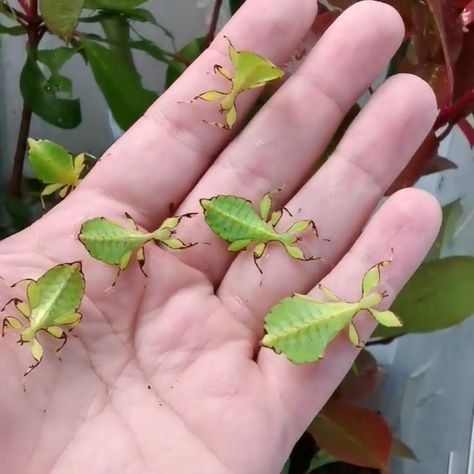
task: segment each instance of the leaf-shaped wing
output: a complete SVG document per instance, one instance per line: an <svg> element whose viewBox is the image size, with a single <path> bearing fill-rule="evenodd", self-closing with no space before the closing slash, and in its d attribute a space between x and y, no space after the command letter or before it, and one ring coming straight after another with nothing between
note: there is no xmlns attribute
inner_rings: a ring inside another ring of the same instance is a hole
<svg viewBox="0 0 474 474"><path fill-rule="evenodd" d="M36 281L37 297L37 306L33 309L31 318L32 324L45 328L56 324L55 320L64 316L74 314L78 309L82 301L84 295L85 281L80 262L73 262L75 263L57 265L48 271ZM41 321L37 320L41 317Z"/></svg>
<svg viewBox="0 0 474 474"><path fill-rule="evenodd" d="M273 349L278 353L282 353L291 361L295 363L307 363L316 361L324 356L327 345L335 338L337 334L350 324L357 310L357 306L351 303L339 302L322 303L301 295L295 295L284 299L274 307L265 319L265 328L266 334L262 341L262 345Z"/></svg>
<svg viewBox="0 0 474 474"><path fill-rule="evenodd" d="M243 240L258 241L264 234L272 235L273 231L260 217L254 210L251 202L240 197L219 195L211 199L204 199L200 201L204 211L204 215L206 222L214 233L224 240L230 243Z"/></svg>
<svg viewBox="0 0 474 474"><path fill-rule="evenodd" d="M143 233L137 230L129 230L114 222L104 218L95 218L84 223L81 228L79 239L91 256L105 263L112 265L119 265L125 255L138 250L147 242L153 239L151 235Z"/></svg>
<svg viewBox="0 0 474 474"><path fill-rule="evenodd" d="M260 87L269 82L282 78L284 75L284 71L268 60L258 55L248 51L239 51L235 75L233 80L234 86L237 90L245 90L256 87Z"/></svg>
<svg viewBox="0 0 474 474"><path fill-rule="evenodd" d="M76 185L77 179L74 167L73 158L64 148L59 145L47 140L38 140L29 139L29 152L28 157L30 165L36 177L45 184L53 184Z"/></svg>

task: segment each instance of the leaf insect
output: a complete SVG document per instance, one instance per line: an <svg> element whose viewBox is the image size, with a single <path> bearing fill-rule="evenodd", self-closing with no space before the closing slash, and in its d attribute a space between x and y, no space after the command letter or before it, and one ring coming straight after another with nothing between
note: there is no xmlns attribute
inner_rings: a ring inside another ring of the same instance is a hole
<svg viewBox="0 0 474 474"><path fill-rule="evenodd" d="M292 362L298 364L313 362L323 357L329 343L345 328L349 327L349 339L354 346L361 348L362 342L353 321L356 315L362 311L368 311L379 324L388 327L402 327L402 322L392 311L382 311L375 309L388 294L377 290L380 283L380 269L388 265L391 260L387 260L377 264L368 270L362 280L362 295L360 300L356 302L346 302L341 300L327 288L322 285L318 286L328 302L317 301L305 295L295 294L280 301L270 312L266 317L264 325L265 334L261 342L262 346L271 348L277 353L282 353Z"/></svg>
<svg viewBox="0 0 474 474"><path fill-rule="evenodd" d="M176 217L167 218L158 229L150 233L141 231L135 221L129 214L124 213L130 224L130 230L104 217L95 218L87 221L82 225L78 239L85 247L90 255L94 258L109 265L118 266L119 270L113 285L115 284L121 272L127 268L133 255L135 254L142 273L147 276L144 270L145 258L144 247L148 242L153 241L174 250L182 250L195 245L195 243L187 244L174 236L182 218L190 218L196 214L191 213Z"/></svg>
<svg viewBox="0 0 474 474"><path fill-rule="evenodd" d="M63 326L67 326L71 329L81 321L82 316L78 311L84 296L85 286L85 280L80 262L72 262L58 265L50 269L37 280L28 279L15 283L14 287L26 282L26 302L14 297L3 307L2 312L12 303L25 321L13 316L4 317L2 327L2 338L8 328L21 331L18 341L19 345L31 344L31 352L34 362L27 370L24 375L28 375L43 359L43 348L37 337L38 333L42 331L57 339L62 339L63 343L56 351L60 351L67 341L67 336Z"/></svg>
<svg viewBox="0 0 474 474"><path fill-rule="evenodd" d="M318 232L315 223L311 220L302 220L290 226L285 232L279 233L275 228L283 216L283 210L271 212L272 203L271 192L265 194L260 203L260 215L254 210L252 202L243 198L230 195L219 195L209 199L201 199L200 203L204 210L205 221L213 232L225 241L229 243L228 250L232 252L239 252L245 250L254 245L253 254L255 263L261 274L263 272L257 262L264 254L268 244L272 242L283 245L288 255L295 259L305 261L319 260L319 257L306 257L301 249L296 244L302 239L299 235L310 228L318 238Z"/></svg>
<svg viewBox="0 0 474 474"><path fill-rule="evenodd" d="M62 146L47 140L35 140L30 138L28 141L29 147L28 160L35 176L42 182L47 185L41 193L40 198L43 209L45 208L44 197L58 192L60 199L65 198L69 192L76 188L80 183L82 174L85 168L85 154L83 153L74 158Z"/></svg>
<svg viewBox="0 0 474 474"><path fill-rule="evenodd" d="M223 129L230 130L236 123L238 118L238 114L236 106L236 99L242 93L251 89L260 88L271 82L282 78L285 74L283 70L278 67L269 60L249 51L237 51L230 39L224 36L229 43L229 47L228 52L234 71L233 75L221 65L216 64L213 71L218 74L231 83L231 88L229 92L224 92L216 90L210 90L196 96L194 100L202 100L210 102L216 101L220 101L220 113L224 114L225 120L221 123L211 123Z"/></svg>

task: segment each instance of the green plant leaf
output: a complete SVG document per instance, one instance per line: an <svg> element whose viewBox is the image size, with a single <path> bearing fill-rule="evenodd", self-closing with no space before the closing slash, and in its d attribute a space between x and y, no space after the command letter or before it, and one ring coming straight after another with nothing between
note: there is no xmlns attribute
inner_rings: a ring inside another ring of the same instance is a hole
<svg viewBox="0 0 474 474"><path fill-rule="evenodd" d="M391 308L400 318L404 323L402 328L387 328L379 326L374 333L374 337L390 337L397 336L407 333L420 333L431 332L451 327L459 324L474 313L474 257L452 257L431 261L423 264L413 276L399 294Z"/></svg>
<svg viewBox="0 0 474 474"><path fill-rule="evenodd" d="M455 233L459 223L463 215L463 208L461 202L461 198L443 207L443 213L442 224L437 238L425 260L426 261L436 260L440 258L442 252L451 241Z"/></svg>
<svg viewBox="0 0 474 474"><path fill-rule="evenodd" d="M151 41L147 40L137 40L139 41L134 41L130 43L130 47L144 52L158 61L163 62L169 64L172 62L165 54L162 49L155 44Z"/></svg>
<svg viewBox="0 0 474 474"><path fill-rule="evenodd" d="M28 56L20 78L20 89L26 106L48 123L64 129L71 129L77 127L81 121L81 116L80 103L78 99L67 99L58 97L58 92L62 92L55 89L43 74L34 58L30 56Z"/></svg>
<svg viewBox="0 0 474 474"><path fill-rule="evenodd" d="M77 49L73 48L63 47L52 49L46 49L38 51L37 56L38 61L48 66L48 67L52 73L57 73L64 65L67 62L77 53Z"/></svg>
<svg viewBox="0 0 474 474"><path fill-rule="evenodd" d="M307 472L310 472L314 470L329 464L332 464L339 461L339 460L334 457L323 450L321 448L313 457L309 466Z"/></svg>
<svg viewBox="0 0 474 474"><path fill-rule="evenodd" d="M8 34L12 36L20 36L26 33L25 29L21 26L17 26L7 27L3 25L0 24L0 34Z"/></svg>
<svg viewBox="0 0 474 474"><path fill-rule="evenodd" d="M149 0L85 0L84 8L91 9L116 10L114 11L125 11L130 10L139 6L143 4Z"/></svg>
<svg viewBox="0 0 474 474"><path fill-rule="evenodd" d="M6 16L8 18L12 20L16 20L16 16L14 12L10 9L5 1L1 0L0 3L0 14L2 14Z"/></svg>
<svg viewBox="0 0 474 474"><path fill-rule="evenodd" d="M62 38L67 40L71 38L79 19L80 14L84 5L84 0L40 0L40 9L44 21L49 30L54 34Z"/></svg>
<svg viewBox="0 0 474 474"><path fill-rule="evenodd" d="M30 225L33 221L33 215L31 207L26 203L22 200L17 198L11 197L6 197L3 202L3 205L7 213L11 220L11 226L14 231L17 232L25 228Z"/></svg>
<svg viewBox="0 0 474 474"><path fill-rule="evenodd" d="M229 0L231 12L233 15L245 2L245 0Z"/></svg>
<svg viewBox="0 0 474 474"><path fill-rule="evenodd" d="M117 124L124 130L128 129L132 124L142 116L147 109L157 98L157 94L142 87L139 76L132 70L128 67L108 49L90 40L82 39L82 42L93 73L96 81L102 92Z"/></svg>
<svg viewBox="0 0 474 474"><path fill-rule="evenodd" d="M193 40L185 46L178 52L178 56L184 60L182 61L171 61L168 67L166 77L166 89L168 89L181 75L187 68L205 49L206 38L202 37ZM184 64L185 61L189 64Z"/></svg>
<svg viewBox="0 0 474 474"><path fill-rule="evenodd" d="M392 436L389 428L381 417L375 413L364 408L340 402L330 402L323 409L310 426L308 430L312 435L320 448L338 460L355 465L372 468L386 470L388 466L392 443Z"/></svg>

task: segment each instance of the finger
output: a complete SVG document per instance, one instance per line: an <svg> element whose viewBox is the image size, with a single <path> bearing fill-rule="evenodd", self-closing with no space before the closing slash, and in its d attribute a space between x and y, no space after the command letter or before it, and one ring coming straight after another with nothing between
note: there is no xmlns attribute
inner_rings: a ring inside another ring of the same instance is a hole
<svg viewBox="0 0 474 474"><path fill-rule="evenodd" d="M280 64L286 61L306 34L313 21L317 6L315 0L301 0L295 5L294 0L248 0L213 43L188 69L182 76L146 113L129 131L108 150L81 187L82 192L99 194L121 203L135 214L140 224L146 227L154 226L170 213L170 206L176 208L192 186L231 137L230 133L203 123L202 119L210 112L218 114L218 109L207 103L199 102L188 104L182 103L209 89L227 87L227 83L217 75L211 74L214 64L228 64L228 43L222 36L227 35L239 50L246 49L256 52ZM240 121L244 118L258 95L256 91L244 95L238 103Z"/></svg>
<svg viewBox="0 0 474 474"><path fill-rule="evenodd" d="M392 197L375 216L367 228L351 250L321 283L329 288L343 300L356 301L360 298L361 281L364 274L371 266L390 257L393 248L393 262L381 272L381 290L387 290L388 296L381 306L388 308L400 290L422 261L429 250L439 229L441 214L439 206L435 199L423 191L412 189L408 189L399 192ZM288 362L284 356L279 356L267 349L261 349L258 358L258 364L269 381L280 394L285 407L284 413L292 414L287 420L290 429L296 437L302 433L314 416L322 407L347 372L359 351L350 343L346 334L341 334L330 345L324 358L316 363L296 366ZM359 314L355 320L358 332L363 340L367 340L377 325L367 314ZM322 298L316 287L310 293L310 297Z"/></svg>
<svg viewBox="0 0 474 474"><path fill-rule="evenodd" d="M304 219L313 219L316 223L321 239L317 239L309 232L303 235L305 240L298 243L307 255L324 259L316 262L302 262L290 258L281 246L269 246L267 256L261 259L262 276L256 271L252 256L247 252L240 255L235 261L224 279L218 292L219 297L230 304L234 304L233 314L259 338L261 331L261 316L279 299L293 292L306 292L323 277L353 243L386 190L401 171L430 129L436 116L436 104L433 93L427 84L414 76L400 75L386 82L377 92L348 131L332 157L286 206L293 214L293 218L286 217L279 228L287 229L291 223ZM321 238L328 238L331 242L324 242ZM237 307L234 302L244 302Z"/></svg>
<svg viewBox="0 0 474 474"><path fill-rule="evenodd" d="M291 196L314 166L317 157L321 155L348 110L386 66L403 38L403 24L397 12L392 8L379 2L360 2L347 10L332 26L318 44L302 68L283 86L238 138L229 146L186 199L179 212L199 211L199 199L224 194L234 194L258 202L264 193L283 186L283 190L274 196L276 203L283 203ZM227 245L212 234L203 221L197 219L187 224L186 233L198 241L213 243L213 253L200 246L182 255L183 261L205 272L215 282L219 281L232 261L233 255L226 251ZM352 39L347 42L347 34L350 30Z"/></svg>

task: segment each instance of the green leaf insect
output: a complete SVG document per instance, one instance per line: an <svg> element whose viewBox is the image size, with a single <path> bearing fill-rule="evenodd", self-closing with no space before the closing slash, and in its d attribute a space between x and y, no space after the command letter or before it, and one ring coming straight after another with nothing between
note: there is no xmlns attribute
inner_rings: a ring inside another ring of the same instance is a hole
<svg viewBox="0 0 474 474"><path fill-rule="evenodd" d="M261 274L263 272L257 262L264 254L268 244L272 242L283 245L287 253L294 259L305 261L319 260L319 257L306 257L303 251L295 244L302 239L299 235L310 228L318 238L318 233L315 223L311 220L305 220L297 222L288 228L285 232L279 233L275 228L282 217L283 210L271 212L272 202L271 192L265 194L260 204L260 216L255 212L252 202L243 198L230 195L221 195L208 199L201 199L200 203L204 210L205 221L213 232L225 241L229 243L228 250L232 252L239 252L245 250L254 245L253 253L255 263Z"/></svg>
<svg viewBox="0 0 474 474"><path fill-rule="evenodd" d="M391 261L387 260L372 267L365 275L362 282L362 296L359 302L346 302L341 300L327 288L320 284L320 289L328 302L318 301L304 295L296 294L284 299L275 306L266 317L264 325L265 334L261 342L262 346L271 348L277 353L282 353L292 362L298 364L313 362L323 357L330 342L345 328L349 327L349 338L354 346L359 347L363 345L353 321L356 315L362 311L368 311L380 325L391 327L400 327L403 323L392 311L380 311L376 308L388 294L377 290L380 283L380 269L388 265Z"/></svg>
<svg viewBox="0 0 474 474"><path fill-rule="evenodd" d="M16 287L22 283L27 283L26 292L26 302L16 298L9 301L3 308L2 313L12 302L25 321L12 316L3 318L2 333L3 338L7 329L21 330L18 341L20 345L31 343L31 354L35 362L28 368L24 375L28 375L43 359L43 348L37 337L38 333L42 331L58 339L62 339L63 343L57 350L61 350L67 340L67 335L62 326L67 326L71 329L81 321L82 316L78 311L84 296L85 286L85 281L80 262L74 262L55 266L49 270L36 281L31 279L23 280L12 286Z"/></svg>
<svg viewBox="0 0 474 474"><path fill-rule="evenodd" d="M129 214L124 213L131 226L130 230L104 217L95 218L87 221L81 227L79 239L92 257L107 264L119 267L115 284L121 272L127 268L133 255L135 254L142 273L146 276L144 269L145 259L144 247L147 243L152 241L174 250L179 250L191 247L196 243L187 244L174 236L182 218L190 218L196 214L191 213L176 217L167 218L157 230L150 233L141 231L134 220Z"/></svg>
<svg viewBox="0 0 474 474"><path fill-rule="evenodd" d="M44 197L59 191L60 198L65 198L67 194L78 186L81 180L81 175L85 168L85 154L80 154L74 158L63 147L48 140L38 140L28 139L29 149L28 159L34 174L40 181L47 185L42 192L40 196L42 207L45 208Z"/></svg>
<svg viewBox="0 0 474 474"><path fill-rule="evenodd" d="M237 97L242 93L251 89L260 88L271 82L279 79L284 76L285 72L267 59L249 51L237 51L233 45L229 38L225 37L229 43L229 48L228 52L234 71L233 75L220 65L214 65L214 72L221 75L225 79L231 83L231 88L229 92L223 92L215 90L210 90L200 94L193 100L202 100L210 102L215 101L220 101L220 111L225 117L224 123L212 123L220 128L229 130L236 124L238 117L236 102Z"/></svg>

